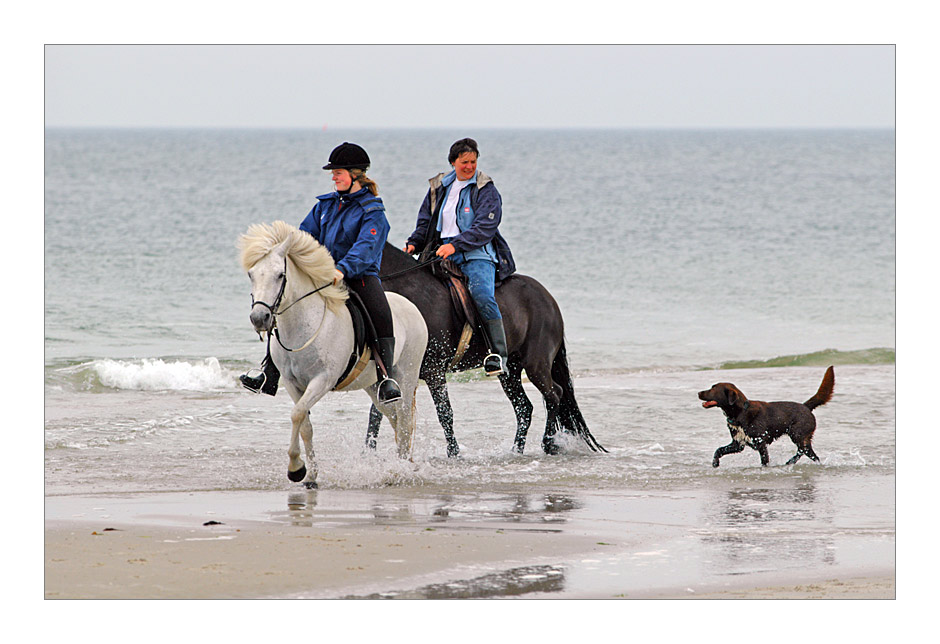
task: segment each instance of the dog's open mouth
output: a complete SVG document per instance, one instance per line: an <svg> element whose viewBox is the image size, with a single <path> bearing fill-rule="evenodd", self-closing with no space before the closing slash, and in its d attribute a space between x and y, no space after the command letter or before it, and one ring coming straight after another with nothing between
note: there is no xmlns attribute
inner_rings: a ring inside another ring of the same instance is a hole
<svg viewBox="0 0 940 644"><path fill-rule="evenodd" d="M709 408L717 406L719 404L715 401L713 401L707 400L709 401L704 401L702 404L703 408Z"/></svg>

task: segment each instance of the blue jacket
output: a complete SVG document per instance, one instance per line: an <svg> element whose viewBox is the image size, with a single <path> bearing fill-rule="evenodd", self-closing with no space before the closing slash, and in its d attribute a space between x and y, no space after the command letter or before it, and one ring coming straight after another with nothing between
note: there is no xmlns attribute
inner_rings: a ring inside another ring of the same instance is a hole
<svg viewBox="0 0 940 644"><path fill-rule="evenodd" d="M300 225L300 229L309 233L328 250L336 263L336 267L349 279L369 275L378 276L384 248L390 228L381 198L371 194L368 189L364 188L356 192L345 195L334 192L316 197L318 201Z"/></svg>
<svg viewBox="0 0 940 644"><path fill-rule="evenodd" d="M498 230L502 214L501 196L490 178L478 170L472 180L460 193L457 214L457 224L461 233L449 241L461 255L463 259L488 259L497 265L496 279L501 282L515 271L515 266L509 246ZM419 210L418 219L415 230L407 241L425 254L435 250L440 243L440 233L442 226L440 211L456 176L455 170L446 175L442 173L429 180L430 188Z"/></svg>

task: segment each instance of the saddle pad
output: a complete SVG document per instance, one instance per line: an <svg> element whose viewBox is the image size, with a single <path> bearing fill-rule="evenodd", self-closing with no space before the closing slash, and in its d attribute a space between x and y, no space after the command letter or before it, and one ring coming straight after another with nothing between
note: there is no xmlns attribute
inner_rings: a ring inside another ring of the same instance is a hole
<svg viewBox="0 0 940 644"><path fill-rule="evenodd" d="M354 348L351 354L346 368L334 387L334 390L341 390L355 380L371 359L371 350L367 347L366 334L367 325L371 327L371 322L368 318L364 305L359 297L355 292L350 290L346 305L351 316L354 333Z"/></svg>
<svg viewBox="0 0 940 644"><path fill-rule="evenodd" d="M473 328L478 328L480 320L473 301L466 284L465 277L456 264L449 260L444 259L441 263L443 274L442 278L448 287L455 310L460 318Z"/></svg>

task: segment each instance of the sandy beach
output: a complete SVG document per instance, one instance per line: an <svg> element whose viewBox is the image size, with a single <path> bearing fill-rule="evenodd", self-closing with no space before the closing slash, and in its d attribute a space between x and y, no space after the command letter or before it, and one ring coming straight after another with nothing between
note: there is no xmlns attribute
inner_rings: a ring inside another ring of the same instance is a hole
<svg viewBox="0 0 940 644"><path fill-rule="evenodd" d="M45 592L46 599L192 599L300 597L435 598L486 597L486 588L473 591L472 586L490 584L491 596L512 596L522 590L528 593L550 593L564 574L557 568L572 557L590 557L605 548L585 536L576 537L546 533L433 529L360 528L352 531L236 529L214 526L197 529L171 529L152 526L129 526L101 531L90 524L60 524L46 529ZM895 577L886 571L882 576L807 579L801 583L754 585L725 590L703 587L699 592L679 588L666 592L633 591L605 596L609 598L692 599L895 599ZM392 589L424 588L420 593ZM437 577L441 582L422 584Z"/></svg>
<svg viewBox="0 0 940 644"><path fill-rule="evenodd" d="M810 557L805 566L782 563L791 556L785 551L724 574L706 546L712 537L670 519L671 512L685 512L696 495L658 494L633 497L628 515L605 497L600 504L610 510L609 517L597 520L594 501L557 496L520 508L519 496L489 497L485 510L470 511L451 498L450 510L433 499L403 495L400 491L246 492L200 492L153 495L46 497L44 597L50 599L383 598L486 598L509 597L577 599L651 598L762 599L894 599L893 529L881 552L869 542L863 544L864 560L849 556L859 543L828 543L839 554L822 567ZM661 518L650 521L642 507L655 507ZM507 512L499 510L502 499L517 504Z"/></svg>

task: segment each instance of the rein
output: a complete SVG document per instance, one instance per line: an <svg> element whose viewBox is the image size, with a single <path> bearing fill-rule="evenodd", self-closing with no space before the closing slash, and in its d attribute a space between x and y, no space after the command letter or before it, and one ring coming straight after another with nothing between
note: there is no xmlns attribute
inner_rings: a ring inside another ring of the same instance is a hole
<svg viewBox="0 0 940 644"><path fill-rule="evenodd" d="M330 282L309 292L298 298L279 312L282 313L286 311L303 299L320 291L334 284ZM286 283L286 276L284 282Z"/></svg>
<svg viewBox="0 0 940 644"><path fill-rule="evenodd" d="M318 336L323 327L327 311L325 305L320 324L316 331L310 339L300 347L296 349L287 348L282 342L279 336L279 332L276 323L276 316L275 318L275 322L272 328L275 337L279 345L287 352L298 352L303 350L310 346ZM269 330L268 335L268 341L270 344L270 337L271 333Z"/></svg>
<svg viewBox="0 0 940 644"><path fill-rule="evenodd" d="M386 275L380 277L381 280L385 280L394 278L406 273L428 266L443 260L443 257L437 257L422 263L417 264L411 267Z"/></svg>
<svg viewBox="0 0 940 644"><path fill-rule="evenodd" d="M282 309L278 310L286 288L287 275L286 257L284 275L279 292L273 304L269 304L263 301L255 301L252 294L252 308L256 305L261 305L270 310L274 319L272 330L268 330L268 350L270 346L270 339L272 332L279 345L287 352L298 352L307 348L316 339L323 327L326 316L326 307L325 309L319 327L312 337L298 349L291 349L285 346L279 336L277 325L277 315L286 311L305 298L331 286L333 282L325 284L304 294ZM435 258L400 271L381 277L382 280L390 279L401 275L436 263L445 258L439 257Z"/></svg>

